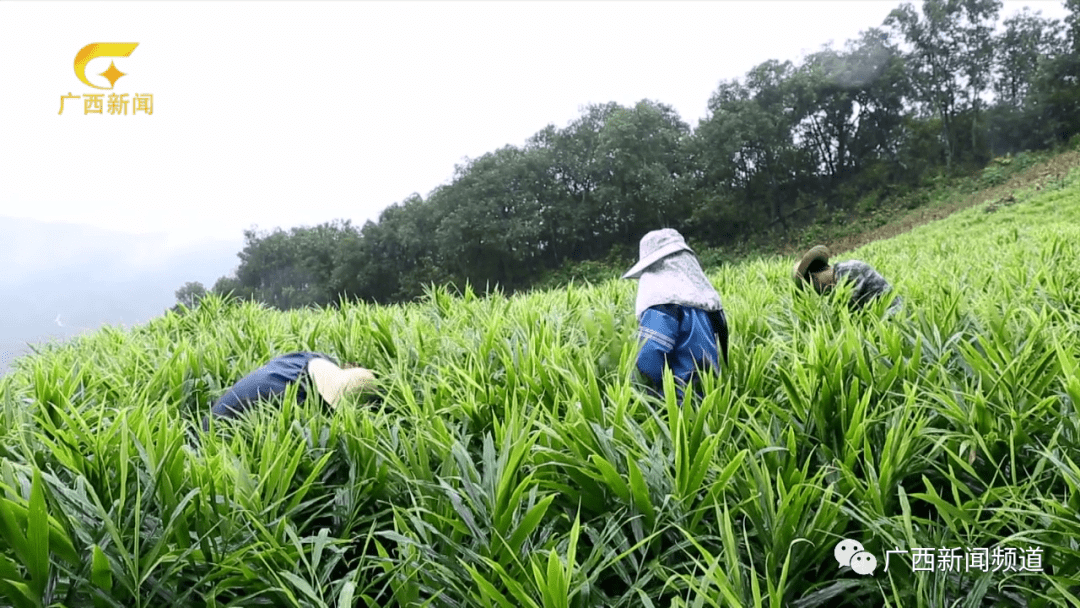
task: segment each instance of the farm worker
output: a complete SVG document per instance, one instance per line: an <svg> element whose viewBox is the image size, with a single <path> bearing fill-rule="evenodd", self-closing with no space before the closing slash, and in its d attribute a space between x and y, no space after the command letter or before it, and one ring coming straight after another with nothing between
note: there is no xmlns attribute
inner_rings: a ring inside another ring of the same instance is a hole
<svg viewBox="0 0 1080 608"><path fill-rule="evenodd" d="M810 249L794 267L793 278L800 287L808 283L820 294L829 293L841 281L853 282L854 286L850 304L855 309L860 309L868 302L891 291L892 287L871 265L859 260L848 260L829 266L830 251L825 247L819 245ZM896 311L901 306L901 299L898 295L889 306L890 313Z"/></svg>
<svg viewBox="0 0 1080 608"><path fill-rule="evenodd" d="M236 418L255 402L283 395L290 384L299 383L297 394L298 402L304 402L312 385L323 402L334 408L345 395L358 393L372 383L376 377L370 370L347 364L343 369L335 360L324 354L312 352L294 352L277 357L237 382L212 406L211 415L221 418ZM209 417L203 420L204 431L209 429Z"/></svg>
<svg viewBox="0 0 1080 608"><path fill-rule="evenodd" d="M719 295L704 273L695 254L678 231L670 228L648 232L641 240L639 246L639 260L622 278L639 280L635 310L639 325L639 339L641 346L637 360L637 369L649 379L656 394L661 390L664 368L670 368L677 384L677 393L681 403L684 388L692 383L701 370L718 371L718 346L726 364L728 353L728 326Z"/></svg>

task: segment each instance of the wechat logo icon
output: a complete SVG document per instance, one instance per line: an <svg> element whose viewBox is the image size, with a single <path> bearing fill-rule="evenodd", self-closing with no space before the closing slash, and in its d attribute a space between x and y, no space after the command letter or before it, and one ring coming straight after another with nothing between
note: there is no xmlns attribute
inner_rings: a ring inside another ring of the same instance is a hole
<svg viewBox="0 0 1080 608"><path fill-rule="evenodd" d="M873 573L877 566L877 561L874 555L866 551L861 543L848 539L843 539L834 547L834 557L838 563L840 568L849 567L858 574L863 575L869 575Z"/></svg>

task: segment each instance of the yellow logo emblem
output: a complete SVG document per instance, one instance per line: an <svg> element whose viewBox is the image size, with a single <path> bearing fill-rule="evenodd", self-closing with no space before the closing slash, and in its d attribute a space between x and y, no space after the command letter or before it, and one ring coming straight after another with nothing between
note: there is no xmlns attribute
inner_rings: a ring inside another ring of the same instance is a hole
<svg viewBox="0 0 1080 608"><path fill-rule="evenodd" d="M82 48L76 55L74 62L75 73L80 81L91 87L103 90L111 90L117 80L126 74L116 68L115 63L111 63L109 69L100 74L109 80L110 87L103 87L95 85L87 80L84 69L91 60L100 57L127 57L131 55L139 43L92 43Z"/></svg>

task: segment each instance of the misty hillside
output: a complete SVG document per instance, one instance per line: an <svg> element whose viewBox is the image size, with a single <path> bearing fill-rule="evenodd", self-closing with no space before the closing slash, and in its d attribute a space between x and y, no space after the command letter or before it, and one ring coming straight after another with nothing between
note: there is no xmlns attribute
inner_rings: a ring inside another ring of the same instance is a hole
<svg viewBox="0 0 1080 608"><path fill-rule="evenodd" d="M11 359L26 352L25 343L70 337L106 324L132 325L148 321L175 303L174 292L186 281L200 281L209 287L218 276L231 272L238 262L237 255L243 241L200 241L176 242L157 234L127 234L85 225L45 222L20 218L0 217L0 241L3 245L4 263L0 269L0 374L6 372Z"/></svg>

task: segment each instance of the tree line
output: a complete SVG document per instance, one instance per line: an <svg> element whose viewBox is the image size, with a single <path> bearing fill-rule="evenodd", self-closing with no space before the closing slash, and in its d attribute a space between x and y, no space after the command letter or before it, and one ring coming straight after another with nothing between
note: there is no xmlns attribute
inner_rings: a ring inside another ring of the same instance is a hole
<svg viewBox="0 0 1080 608"><path fill-rule="evenodd" d="M416 194L383 210L378 219L358 226L344 220L287 230L247 231L236 275L219 279L211 291L260 301L280 309L333 304L343 297L387 304L413 299L430 283L499 287L506 292L526 288L544 273L570 264L612 255L632 256L642 234L658 227L674 227L700 246L723 247L764 231L782 231L823 214L850 208L856 201L897 196L935 176L972 172L999 155L1057 146L1080 132L1080 0L1064 0L1069 15L1062 23L1026 9L998 24L1001 0L925 0L919 9L909 3L893 11L883 24L836 48L827 46L797 62L769 60L751 69L742 79L721 82L708 101L708 114L693 130L670 106L646 99L629 108L615 103L589 105L567 127L546 126L520 146L506 146L456 167L451 181L423 198ZM188 300L203 287L182 287Z"/></svg>

